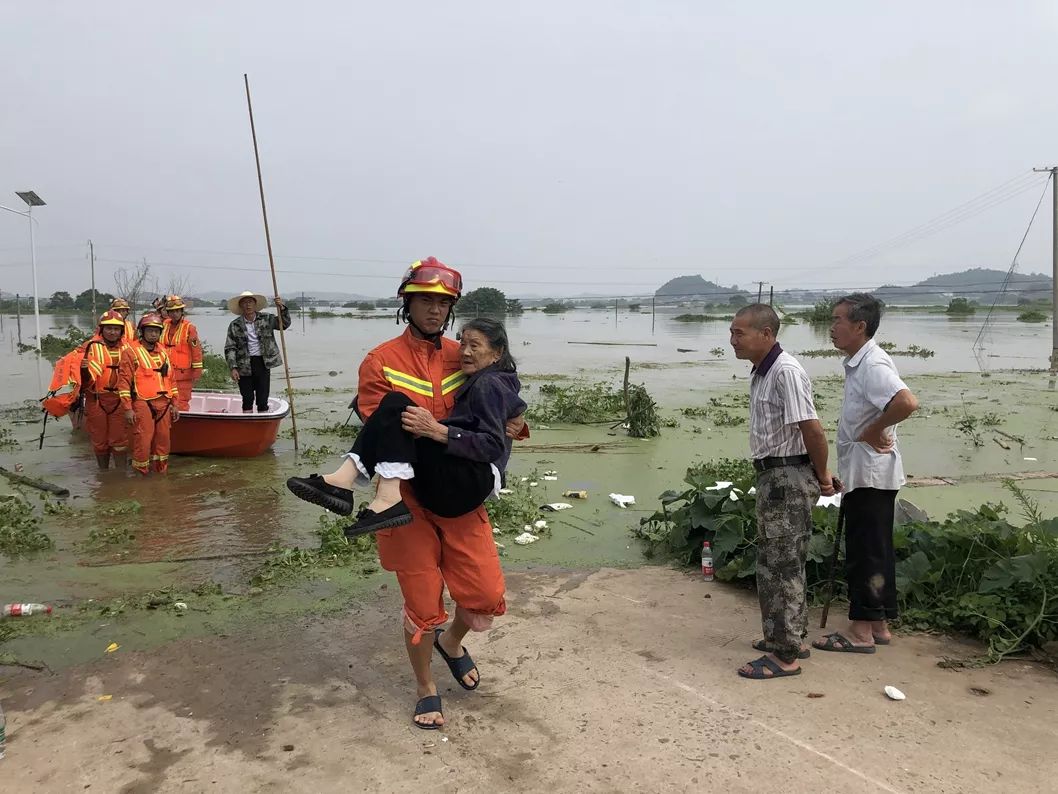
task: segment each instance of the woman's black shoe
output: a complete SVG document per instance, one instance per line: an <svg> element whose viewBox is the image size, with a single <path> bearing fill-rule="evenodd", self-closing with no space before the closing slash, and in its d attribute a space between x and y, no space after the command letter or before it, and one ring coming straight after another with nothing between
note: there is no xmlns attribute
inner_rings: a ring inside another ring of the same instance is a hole
<svg viewBox="0 0 1058 794"><path fill-rule="evenodd" d="M298 477L292 477L287 480L287 487L294 495L301 499L320 506L332 512L345 516L351 515L354 505L354 496L351 490L331 485L324 480L320 475L314 474L306 478Z"/></svg>
<svg viewBox="0 0 1058 794"><path fill-rule="evenodd" d="M412 515L402 500L379 514L365 507L358 513L356 522L344 530L345 537L351 538L385 529L389 529L411 523Z"/></svg>

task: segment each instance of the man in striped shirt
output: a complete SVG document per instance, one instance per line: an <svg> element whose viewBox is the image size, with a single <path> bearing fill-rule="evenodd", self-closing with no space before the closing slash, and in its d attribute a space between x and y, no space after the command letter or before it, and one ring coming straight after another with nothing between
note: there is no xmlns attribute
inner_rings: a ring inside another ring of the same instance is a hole
<svg viewBox="0 0 1058 794"><path fill-rule="evenodd" d="M750 388L750 447L757 478L758 551L756 577L764 637L753 646L766 654L738 669L739 676L760 680L801 674L798 659L809 656L802 642L807 633L807 609L805 587L805 565L812 528L812 509L821 494L832 495L837 484L827 468L828 452L827 440L815 411L811 383L802 365L776 342L780 321L774 310L766 304L752 304L738 311L730 328L730 341L737 358L753 363Z"/></svg>

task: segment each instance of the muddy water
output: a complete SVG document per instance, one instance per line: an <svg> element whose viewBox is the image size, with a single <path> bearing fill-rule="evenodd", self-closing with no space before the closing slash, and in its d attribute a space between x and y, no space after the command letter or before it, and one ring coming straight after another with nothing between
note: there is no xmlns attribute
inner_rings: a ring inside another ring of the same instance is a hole
<svg viewBox="0 0 1058 794"><path fill-rule="evenodd" d="M56 602L209 577L234 588L245 585L260 553L271 544L311 544L319 512L289 496L282 483L288 476L332 467L332 454L317 464L295 458L290 438L280 438L273 452L252 460L173 459L169 476L143 479L119 472L97 472L87 440L60 421L50 425L43 451L35 449L39 425L10 425L21 448L0 451L0 465L23 464L27 473L69 487L74 516L45 516L45 528L58 547L49 557L15 563L0 559L0 601L32 597ZM678 485L688 464L694 459L746 455L746 427L715 428L706 420L686 420L677 410L706 403L708 397L745 393L748 366L731 358L725 323L679 324L671 314L632 314L582 310L553 317L532 312L507 322L529 400L551 374L589 379L618 378L626 355L634 362L633 380L645 383L666 414L678 417L681 425L648 442L611 435L606 427L535 427L531 446L515 450L511 474L558 469L559 482L539 481L540 503L557 500L566 488L588 489L592 498L551 519L551 536L526 548L505 541L507 560L520 564L636 564L643 561L627 530L655 507L658 492ZM1058 400L1046 375L1000 371L1046 366L1050 324L1032 326L1003 318L992 332L988 353L997 370L982 378L971 349L980 321L955 321L940 315L891 315L880 338L904 347L914 343L935 350L934 358L898 358L898 364L926 408L901 430L908 473L960 477L1058 469ZM294 376L302 447L343 449L347 444L314 431L323 424L345 421L356 380L356 365L368 349L399 331L388 312L377 319L297 318L286 339ZM907 489L905 495L935 515L987 501L1010 500L995 478L949 487ZM13 325L5 318L0 354L6 377L0 404L38 396L35 357L14 352ZM816 384L822 416L832 435L842 391L838 358L803 359ZM86 551L83 544L92 528L131 527L136 540L109 552ZM982 427L983 448L953 428L963 414L999 416L998 430L1025 439L1023 445ZM783 330L781 341L791 351L828 347L825 331L799 324ZM206 344L219 351L231 314L204 309L194 317ZM1024 483L1051 516L1058 511L1058 488L1054 479ZM636 495L637 508L622 511L606 499L611 491ZM549 444L602 444L596 453L548 450ZM60 330L78 317L45 317L41 321L48 330ZM104 511L135 499L139 512L114 516ZM569 342L613 342L617 345L573 344Z"/></svg>

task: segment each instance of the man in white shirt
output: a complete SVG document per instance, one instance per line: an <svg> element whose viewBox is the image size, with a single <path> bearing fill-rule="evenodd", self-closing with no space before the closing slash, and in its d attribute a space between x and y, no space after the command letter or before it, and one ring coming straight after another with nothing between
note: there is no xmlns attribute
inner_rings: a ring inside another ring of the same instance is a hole
<svg viewBox="0 0 1058 794"><path fill-rule="evenodd" d="M778 316L769 305L755 304L740 309L730 326L730 341L737 358L753 363L750 387L750 451L757 474L756 514L758 527L756 579L764 637L753 646L766 654L737 670L743 678L762 680L801 674L798 659L809 656L802 644L807 631L805 567L808 545L812 532L812 509L821 494L834 494L834 481L827 467L828 443L815 411L810 380L798 360L782 350L776 339L780 324Z"/></svg>
<svg viewBox="0 0 1058 794"><path fill-rule="evenodd" d="M905 480L895 427L917 409L918 401L900 378L891 357L872 339L879 327L883 304L870 294L856 293L842 298L833 308L831 334L833 345L844 352L845 387L837 440L839 476L845 487L843 501L846 529L846 571L850 602L848 631L828 635L812 643L819 650L874 654L876 645L888 645L892 638L887 623L897 617L893 532L895 500Z"/></svg>

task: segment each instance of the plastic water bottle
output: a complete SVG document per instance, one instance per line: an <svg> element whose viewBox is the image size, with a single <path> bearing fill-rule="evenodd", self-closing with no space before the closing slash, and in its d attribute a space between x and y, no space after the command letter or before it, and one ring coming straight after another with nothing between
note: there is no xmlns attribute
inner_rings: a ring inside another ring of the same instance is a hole
<svg viewBox="0 0 1058 794"><path fill-rule="evenodd" d="M36 614L51 614L53 608L48 605L36 603L16 603L12 604L4 604L0 613L4 617L30 616Z"/></svg>
<svg viewBox="0 0 1058 794"><path fill-rule="evenodd" d="M710 542L706 540L703 541L701 563L702 561L702 574L705 581L714 581L714 572L713 561Z"/></svg>

